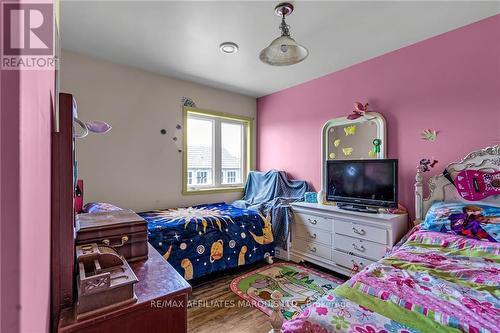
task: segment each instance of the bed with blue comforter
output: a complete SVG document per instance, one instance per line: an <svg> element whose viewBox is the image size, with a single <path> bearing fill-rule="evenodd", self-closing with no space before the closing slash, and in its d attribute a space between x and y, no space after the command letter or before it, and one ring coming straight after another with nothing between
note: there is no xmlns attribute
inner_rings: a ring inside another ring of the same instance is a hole
<svg viewBox="0 0 500 333"><path fill-rule="evenodd" d="M190 207L151 211L138 214L148 222L148 233L149 243L153 245L173 267L181 273L187 281L210 273L253 263L274 255L274 243L270 216L265 216L254 210L243 209L224 203L217 203Z"/></svg>

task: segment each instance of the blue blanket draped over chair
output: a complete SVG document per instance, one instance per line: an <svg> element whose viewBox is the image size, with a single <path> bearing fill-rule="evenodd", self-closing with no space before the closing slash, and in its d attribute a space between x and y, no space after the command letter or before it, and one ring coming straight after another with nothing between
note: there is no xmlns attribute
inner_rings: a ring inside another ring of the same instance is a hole
<svg viewBox="0 0 500 333"><path fill-rule="evenodd" d="M274 237L276 245L286 250L287 246L286 240L289 233L289 227L293 217L289 204L295 201L302 200L305 194L309 189L307 182L299 180L289 180L284 171L270 170L272 171L264 172L253 171L249 173L248 179L245 188L245 194L243 198L234 202L233 206L240 208L252 209L260 211L264 215L270 214Z"/></svg>

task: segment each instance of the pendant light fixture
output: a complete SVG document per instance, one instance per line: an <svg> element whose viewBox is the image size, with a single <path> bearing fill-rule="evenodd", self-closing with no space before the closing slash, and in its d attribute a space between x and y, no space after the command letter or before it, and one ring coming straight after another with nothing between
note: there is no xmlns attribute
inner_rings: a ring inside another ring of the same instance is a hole
<svg viewBox="0 0 500 333"><path fill-rule="evenodd" d="M297 43L294 39L290 37L290 26L286 24L285 17L293 13L294 7L291 3L284 2L279 4L275 8L275 13L282 18L282 20L279 28L281 31L281 36L272 41L269 46L261 51L259 57L262 62L275 66L286 66L298 63L304 60L309 54L308 50L303 46Z"/></svg>

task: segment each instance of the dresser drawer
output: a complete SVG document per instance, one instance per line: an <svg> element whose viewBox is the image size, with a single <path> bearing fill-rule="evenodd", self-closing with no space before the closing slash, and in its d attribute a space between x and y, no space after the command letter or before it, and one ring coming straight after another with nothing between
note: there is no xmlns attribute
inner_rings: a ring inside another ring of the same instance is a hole
<svg viewBox="0 0 500 333"><path fill-rule="evenodd" d="M302 252L306 254L320 257L331 261L331 247L319 244L319 243L304 240L297 238L292 241L293 250L296 251Z"/></svg>
<svg viewBox="0 0 500 333"><path fill-rule="evenodd" d="M382 244L387 244L387 230L385 229L375 227L348 221L344 220L335 220L335 233L349 236L367 240L375 242Z"/></svg>
<svg viewBox="0 0 500 333"><path fill-rule="evenodd" d="M295 212L294 215L295 219L294 222L305 225L324 230L330 232L332 231L332 221L319 216L302 213Z"/></svg>
<svg viewBox="0 0 500 333"><path fill-rule="evenodd" d="M331 233L321 229L315 228L309 225L299 224L294 224L293 229L293 238L298 237L310 241L320 243L327 246L331 246L332 242L332 237Z"/></svg>
<svg viewBox="0 0 500 333"><path fill-rule="evenodd" d="M347 236L336 234L334 236L334 247L339 250L352 253L356 255L364 257L375 260L379 260L385 255L386 251L386 246L373 242Z"/></svg>
<svg viewBox="0 0 500 333"><path fill-rule="evenodd" d="M350 270L353 270L355 264L358 268L358 270L361 270L372 263L373 263L373 261L363 258L362 258L352 255L335 250L333 250L332 253L333 261L338 265L346 268Z"/></svg>

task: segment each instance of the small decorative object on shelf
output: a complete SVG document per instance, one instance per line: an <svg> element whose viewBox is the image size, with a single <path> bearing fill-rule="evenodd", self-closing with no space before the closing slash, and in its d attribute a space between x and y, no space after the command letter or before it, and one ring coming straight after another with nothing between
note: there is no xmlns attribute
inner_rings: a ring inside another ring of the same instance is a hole
<svg viewBox="0 0 500 333"><path fill-rule="evenodd" d="M281 311L281 303L282 295L279 291L275 290L271 294L272 305L273 311L270 317L272 329L268 332L271 333L281 333L283 332L282 327L284 320L284 318Z"/></svg>
<svg viewBox="0 0 500 333"><path fill-rule="evenodd" d="M304 195L304 201L310 203L316 203L318 202L317 197L318 199L318 194L315 192L306 192Z"/></svg>
<svg viewBox="0 0 500 333"><path fill-rule="evenodd" d="M78 275L77 279L78 287L78 300L76 306L77 319L96 314L97 312L123 306L135 302L137 299L134 292L134 284L139 281L125 259L116 252L112 247L91 243L83 245L76 246L76 254L78 265Z"/></svg>
<svg viewBox="0 0 500 333"><path fill-rule="evenodd" d="M319 203L323 203L324 199L324 197L323 193L324 193L321 189L318 193L317 191L317 202Z"/></svg>
<svg viewBox="0 0 500 333"><path fill-rule="evenodd" d="M95 243L113 248L129 262L144 260L148 258L148 247L147 224L145 220L134 212L130 210L122 210L105 212L77 214L76 219L76 237L75 241L76 245L81 245L91 243Z"/></svg>

